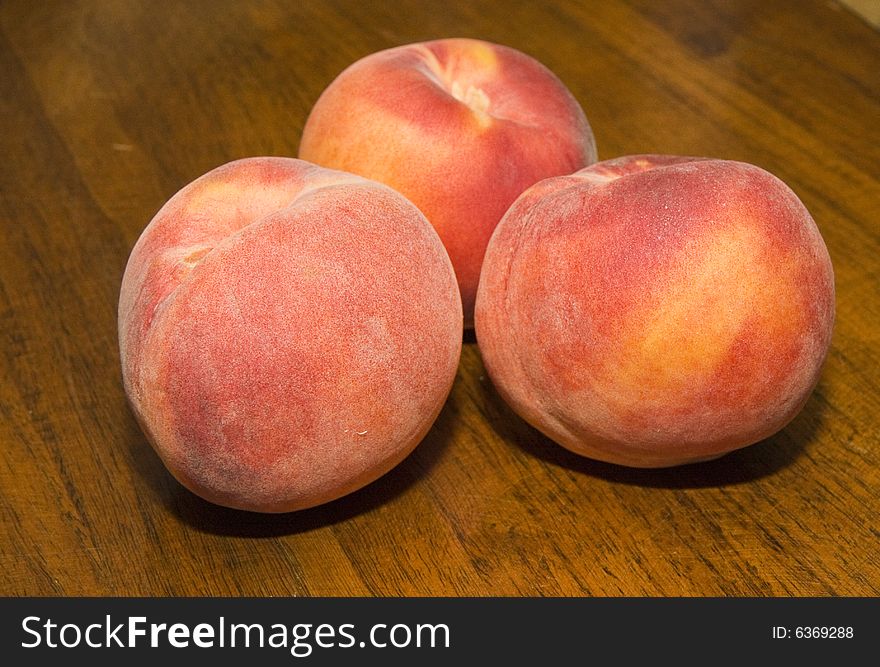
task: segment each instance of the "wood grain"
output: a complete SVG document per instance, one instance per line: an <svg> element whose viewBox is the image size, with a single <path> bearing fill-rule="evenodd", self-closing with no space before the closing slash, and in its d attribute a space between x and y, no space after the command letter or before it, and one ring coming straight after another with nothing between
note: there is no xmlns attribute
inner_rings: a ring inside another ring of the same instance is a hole
<svg viewBox="0 0 880 667"><path fill-rule="evenodd" d="M880 591L880 390L878 386L880 214L880 34L834 2L641 0L595 3L356 1L296 2L8 2L0 4L0 444L0 594L13 595L877 595ZM290 515L266 516L215 508L180 488L154 455L127 408L121 385L115 323L119 284L128 253L145 224L171 194L198 175L231 159L253 155L294 155L309 108L336 74L360 56L394 45L444 36L472 36L507 44L533 55L558 74L585 108L597 136L601 158L643 152L709 155L753 162L779 175L804 199L826 239L836 271L838 310L833 345L818 388L795 422L771 439L713 462L662 471L630 470L581 459L554 445L510 413L485 376L476 344L466 343L454 391L434 428L413 455L379 482L329 505Z"/></svg>

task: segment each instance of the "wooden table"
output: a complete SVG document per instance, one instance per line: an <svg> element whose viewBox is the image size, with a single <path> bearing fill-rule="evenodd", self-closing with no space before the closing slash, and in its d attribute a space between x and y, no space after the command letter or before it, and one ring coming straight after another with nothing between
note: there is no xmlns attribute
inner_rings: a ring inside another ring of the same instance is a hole
<svg viewBox="0 0 880 667"><path fill-rule="evenodd" d="M743 1L509 2L334 1L324 2L39 2L10 0L0 5L0 366L0 593L8 595L559 595L736 596L877 595L880 590L880 394L878 387L880 215L880 34L835 2ZM179 487L150 448L127 407L121 383L116 332L116 308L122 271L135 240L162 202L193 178L230 159L269 154L294 156L309 108L334 76L357 58L386 47L443 36L475 36L519 48L541 60L567 84L589 114L602 158L641 152L709 155L753 162L780 176L799 194L818 222L835 264L838 297L836 334L819 386L796 421L770 440L710 463L657 471L632 470L593 462L568 453L527 426L502 403L485 375L476 344L466 343L453 393L435 426L413 455L380 481L332 504L288 515L258 515L212 506Z"/></svg>

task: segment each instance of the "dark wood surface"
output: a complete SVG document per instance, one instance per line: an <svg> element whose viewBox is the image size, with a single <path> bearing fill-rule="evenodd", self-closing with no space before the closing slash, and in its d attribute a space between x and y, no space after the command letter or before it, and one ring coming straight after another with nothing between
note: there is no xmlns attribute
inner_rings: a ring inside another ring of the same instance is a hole
<svg viewBox="0 0 880 667"><path fill-rule="evenodd" d="M833 2L782 1L472 2L41 2L8 0L0 5L0 494L0 593L7 595L877 595L880 590L880 392L878 388L880 205L880 36L869 24ZM583 105L595 131L601 159L642 151L715 156L753 162L780 176L797 192L817 220L835 264L838 297L836 334L819 386L801 414L780 435L711 463L657 471L631 470L581 459L546 440L506 409L485 376L476 344L466 343L453 393L432 431L411 457L377 483L329 505L289 515L257 515L211 506L178 486L152 451L127 407L121 384L115 320L120 279L129 251L146 223L170 195L201 173L232 159L256 155L294 155L309 108L337 73L361 56L393 45L447 36L479 37L524 50L555 71Z"/></svg>

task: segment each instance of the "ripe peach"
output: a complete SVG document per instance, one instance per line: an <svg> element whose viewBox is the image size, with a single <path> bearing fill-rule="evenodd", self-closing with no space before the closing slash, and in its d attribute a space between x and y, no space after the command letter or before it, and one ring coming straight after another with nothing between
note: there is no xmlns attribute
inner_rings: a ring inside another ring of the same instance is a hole
<svg viewBox="0 0 880 667"><path fill-rule="evenodd" d="M462 311L452 266L436 233L416 207L385 185L290 158L254 158L228 163L193 181L164 205L144 231L131 253L122 283L119 307L119 339L125 389L136 416L166 466L184 486L214 503L252 511L283 512L312 506L344 495L376 479L402 460L421 440L440 411L454 379L461 346Z"/></svg>
<svg viewBox="0 0 880 667"><path fill-rule="evenodd" d="M391 48L365 57L344 70L321 95L305 124L298 156L324 166L348 171L389 184L414 202L433 224L450 255L460 285L466 324L470 328L482 257L492 231L508 207L523 190L541 179L569 173L595 161L596 151L592 132L582 109L561 81L536 60L511 48L472 39L446 39Z"/></svg>
<svg viewBox="0 0 880 667"><path fill-rule="evenodd" d="M818 378L830 342L834 316L833 274L828 252L813 219L793 192L777 178L753 165L723 160L648 155L626 157L599 163L566 177L548 179L526 190L506 214L489 242L476 304L476 336L487 370L500 394L525 420L563 446L588 457L636 467L663 467L712 458L766 438L786 425L802 407Z"/></svg>

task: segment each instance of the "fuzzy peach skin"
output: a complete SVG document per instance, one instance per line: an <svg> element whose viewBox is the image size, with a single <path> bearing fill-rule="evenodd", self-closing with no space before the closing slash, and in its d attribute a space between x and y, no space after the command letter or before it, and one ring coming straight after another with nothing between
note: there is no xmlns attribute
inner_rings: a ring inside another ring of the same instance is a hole
<svg viewBox="0 0 880 667"><path fill-rule="evenodd" d="M596 160L594 137L582 109L562 82L538 61L512 48L471 39L446 39L391 48L365 57L344 70L319 97L304 127L298 156L324 166L350 171L392 186L414 202L435 226L450 256L459 280L467 328L472 326L473 307L484 251L495 225L519 194L541 179L570 173Z"/></svg>
<svg viewBox="0 0 880 667"><path fill-rule="evenodd" d="M213 503L251 511L282 512L306 508L340 497L378 478L404 458L426 434L450 391L461 349L462 309L452 266L436 233L413 205L387 186L290 158L251 158L225 164L190 183L165 204L146 228L131 253L122 282L119 306L119 339L125 390L139 423L171 473L187 488Z"/></svg>
<svg viewBox="0 0 880 667"><path fill-rule="evenodd" d="M709 459L764 439L784 427L804 405L817 380L829 346L834 318L833 272L827 249L809 212L782 181L754 165L724 160L647 155L604 161L566 177L544 180L524 193L500 222L488 246L476 306L476 336L486 368L499 393L526 421L563 446L584 456L634 467L662 467Z"/></svg>

